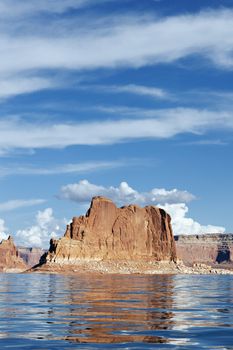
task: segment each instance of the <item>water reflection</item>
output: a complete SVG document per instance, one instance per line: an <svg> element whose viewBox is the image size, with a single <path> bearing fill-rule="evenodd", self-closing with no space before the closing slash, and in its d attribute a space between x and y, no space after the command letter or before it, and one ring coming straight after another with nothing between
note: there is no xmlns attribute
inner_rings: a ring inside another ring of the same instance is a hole
<svg viewBox="0 0 233 350"><path fill-rule="evenodd" d="M153 330L167 329L172 327L172 312L167 310L172 309L173 295L173 280L168 276L163 276L153 283L151 277L136 277L130 278L126 276L106 276L100 278L96 281L87 277L82 277L77 286L77 281L71 280L67 280L68 284L67 289L70 293L67 299L69 314L69 334L66 339L78 342L111 343L118 342L149 342L158 343L167 342L166 338L153 335ZM85 285L85 290L81 287Z"/></svg>
<svg viewBox="0 0 233 350"><path fill-rule="evenodd" d="M9 342L16 342L25 348L27 343L30 349L40 347L42 340L44 348L62 348L78 347L77 343L82 343L82 348L95 349L104 344L104 348L118 348L119 344L123 344L123 348L132 348L132 344L137 344L138 348L152 349L155 345L165 349L177 348L194 349L207 349L232 348L233 340L233 276L139 276L135 275L131 276L110 275L104 276L91 275L71 276L47 275L27 275L0 275L0 347L9 346Z"/></svg>

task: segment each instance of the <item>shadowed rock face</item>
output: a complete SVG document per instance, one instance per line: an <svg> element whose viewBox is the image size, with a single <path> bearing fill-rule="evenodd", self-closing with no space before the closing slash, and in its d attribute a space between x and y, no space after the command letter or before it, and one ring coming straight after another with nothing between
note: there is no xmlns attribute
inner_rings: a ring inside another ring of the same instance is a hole
<svg viewBox="0 0 233 350"><path fill-rule="evenodd" d="M80 259L91 260L117 260L172 261L176 260L176 250L170 220L170 216L163 210L152 206L148 206L144 208L134 205L118 208L115 205L111 200L103 197L95 197L92 201L90 208L85 216L74 217L72 223L68 226L65 234L63 238L59 240L51 240L50 249L45 258L46 262L69 263L74 263Z"/></svg>
<svg viewBox="0 0 233 350"><path fill-rule="evenodd" d="M6 240L2 240L0 244L0 271L8 271L13 270L18 271L18 270L22 271L27 269L27 267L23 260L20 257L18 251L15 246L12 238L9 236L10 237Z"/></svg>

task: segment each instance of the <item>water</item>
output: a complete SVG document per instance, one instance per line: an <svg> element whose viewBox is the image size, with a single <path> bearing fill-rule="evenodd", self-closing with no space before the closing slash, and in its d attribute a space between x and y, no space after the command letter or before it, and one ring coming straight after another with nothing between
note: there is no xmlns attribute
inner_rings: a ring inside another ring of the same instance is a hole
<svg viewBox="0 0 233 350"><path fill-rule="evenodd" d="M84 275L76 276L21 274L0 274L0 349L8 348L27 349L68 349L72 348L87 349L233 349L233 276L168 276L164 275L152 276L115 276L111 275L103 276Z"/></svg>

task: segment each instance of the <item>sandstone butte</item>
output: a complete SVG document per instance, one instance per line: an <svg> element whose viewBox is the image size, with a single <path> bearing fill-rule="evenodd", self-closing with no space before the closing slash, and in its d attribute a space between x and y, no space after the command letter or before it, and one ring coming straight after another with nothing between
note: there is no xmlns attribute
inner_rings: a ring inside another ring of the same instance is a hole
<svg viewBox="0 0 233 350"><path fill-rule="evenodd" d="M71 224L67 226L64 237L58 240L51 239L49 252L42 258L42 265L58 265L63 266L71 264L79 264L85 262L134 262L143 263L164 261L167 262L172 262L176 261L176 249L171 224L171 218L164 210L153 206L146 206L144 209L136 205L130 205L119 208L109 199L102 197L93 197L91 205L85 216L74 217Z"/></svg>
<svg viewBox="0 0 233 350"><path fill-rule="evenodd" d="M13 240L11 236L9 236L7 240L3 240L0 244L0 271L3 272L19 272L24 271L28 268L22 258L20 258L18 251L15 246Z"/></svg>

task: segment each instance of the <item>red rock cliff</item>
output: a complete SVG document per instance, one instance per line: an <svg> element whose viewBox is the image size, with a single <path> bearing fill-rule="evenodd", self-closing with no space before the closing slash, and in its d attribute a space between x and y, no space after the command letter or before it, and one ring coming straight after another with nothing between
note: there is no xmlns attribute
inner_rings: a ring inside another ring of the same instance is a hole
<svg viewBox="0 0 233 350"><path fill-rule="evenodd" d="M27 269L27 267L23 260L19 257L19 253L14 244L13 240L10 235L7 240L3 240L0 244L0 271L8 271L13 270L18 271L22 271Z"/></svg>
<svg viewBox="0 0 233 350"><path fill-rule="evenodd" d="M152 206L148 206L144 208L135 205L131 205L121 208L117 208L111 200L103 197L94 197L86 216L74 217L72 223L68 226L64 237L59 240L51 240L50 250L46 257L46 262L69 263L74 263L84 259L87 260L102 260L163 261L176 261L176 251L174 239L170 222L170 216L162 209Z"/></svg>

